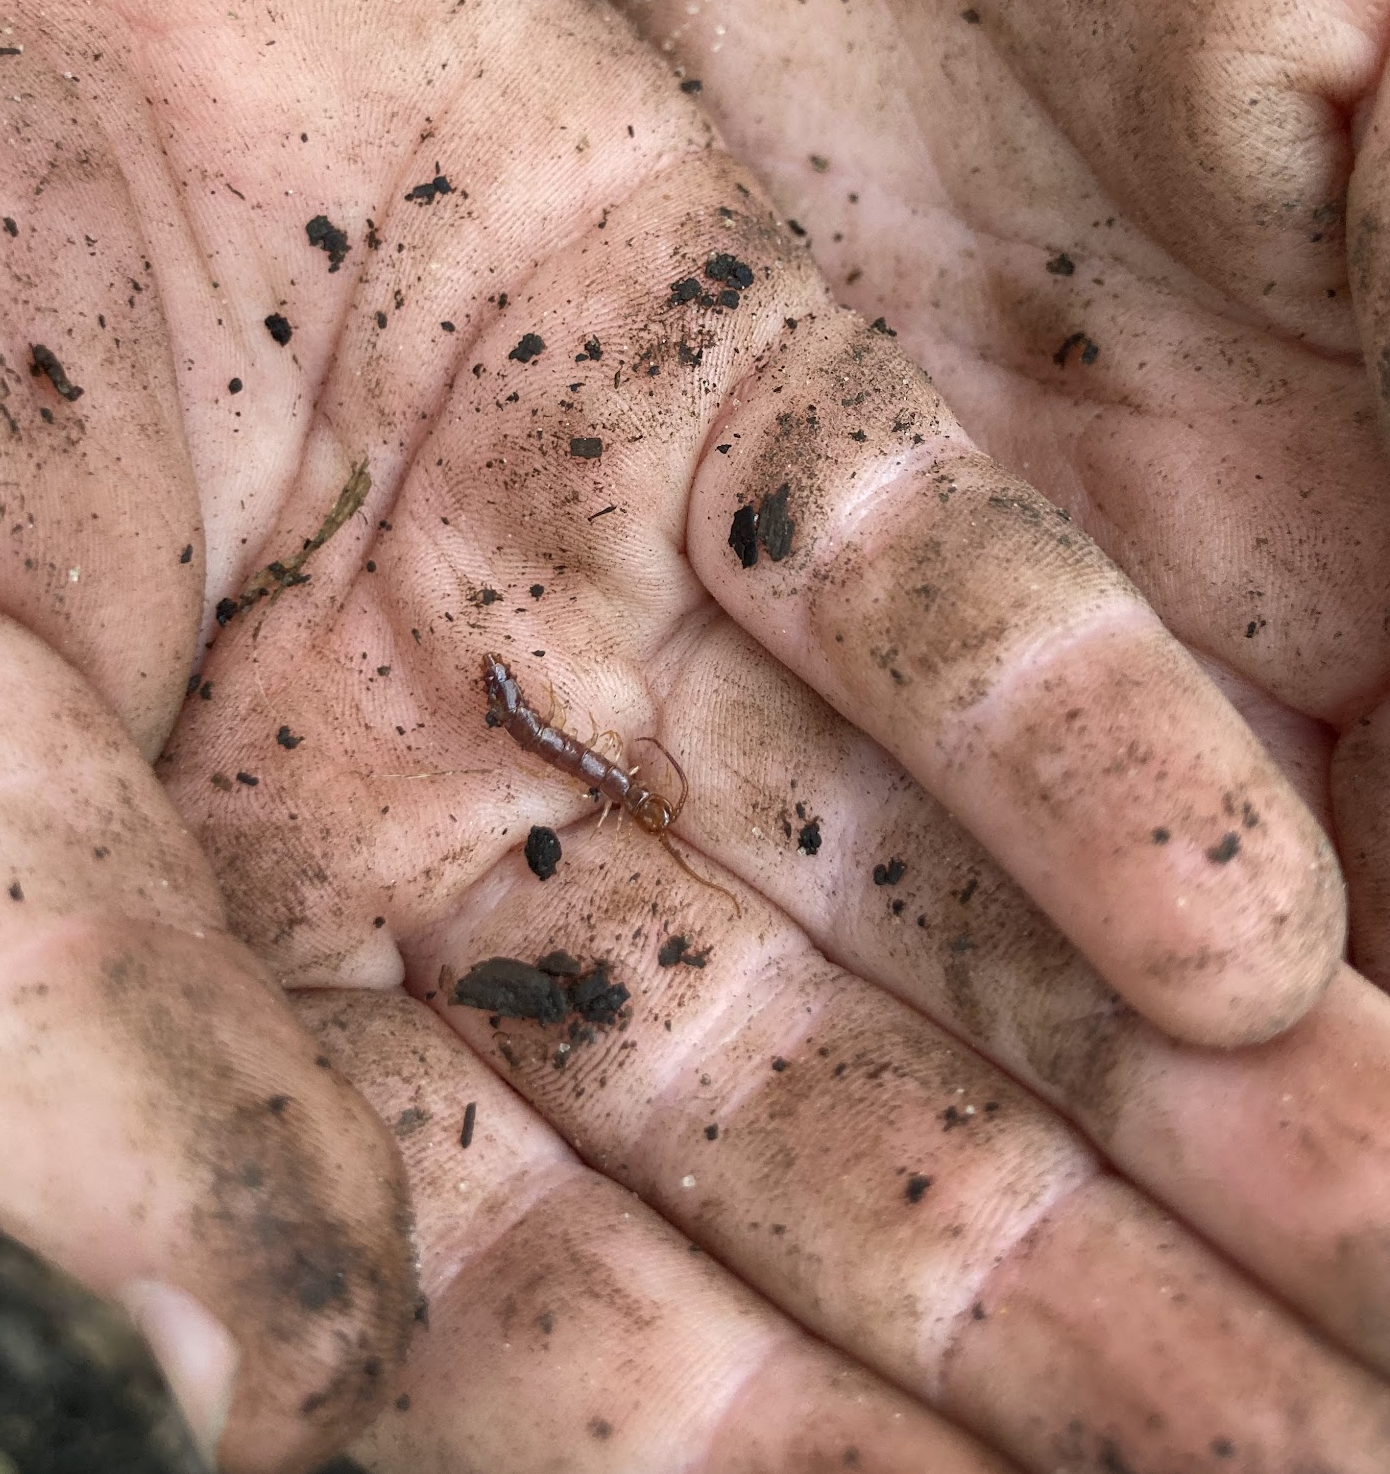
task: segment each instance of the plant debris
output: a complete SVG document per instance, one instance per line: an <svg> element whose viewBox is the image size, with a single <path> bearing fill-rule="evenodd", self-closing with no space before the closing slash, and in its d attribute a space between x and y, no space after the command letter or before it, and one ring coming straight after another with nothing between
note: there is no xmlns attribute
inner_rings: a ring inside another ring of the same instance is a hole
<svg viewBox="0 0 1390 1474"><path fill-rule="evenodd" d="M216 620L223 627L234 617L268 595L273 604L284 589L307 582L310 576L301 571L308 558L333 536L361 507L372 485L365 458L353 466L348 480L316 533L304 542L300 549L283 560L274 560L250 580L237 600L223 599L216 606Z"/></svg>

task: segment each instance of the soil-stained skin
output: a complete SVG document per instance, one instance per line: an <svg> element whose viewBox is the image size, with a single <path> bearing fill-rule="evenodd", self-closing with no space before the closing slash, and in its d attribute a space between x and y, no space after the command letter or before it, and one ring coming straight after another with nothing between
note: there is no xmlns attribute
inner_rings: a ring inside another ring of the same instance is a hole
<svg viewBox="0 0 1390 1474"><path fill-rule="evenodd" d="M1386 1131L1372 1071L1318 1095L1316 1051L1295 1039L1227 1072L1160 1038L1140 1011L1208 1042L1262 1039L1333 982L1315 1026L1371 1059L1384 1023L1343 974L1336 865L1290 788L1076 520L975 448L887 319L838 308L796 228L724 150L686 83L602 9L496 2L450 8L384 34L370 5L342 8L327 69L307 6L262 16L25 10L14 198L45 201L0 236L20 312L0 365L2 420L35 490L14 510L13 606L116 708L125 734L76 702L99 747L153 753L187 831L126 771L96 794L67 756L63 824L28 809L0 888L6 925L90 893L103 923L39 959L77 981L59 999L44 974L13 979L46 1102L79 1060L130 1062L134 1095L113 1091L95 1147L138 1147L123 1223L166 1219L249 1355L228 1456L251 1467L288 1438L306 1458L384 1403L386 1377L430 1319L460 1352L417 1355L417 1455L460 1426L496 1465L656 1466L674 1425L635 1367L704 1325L686 1416L712 1417L711 1383L766 1415L700 1431L752 1463L918 1468L945 1444L932 1402L1036 1467L1143 1468L1294 1456L1381 1474L1385 1389L1294 1321L1292 1302L1364 1356L1385 1359L1382 1206L1299 1217L1312 1178L1341 1187ZM654 735L690 775L679 829L748 911L745 933L643 833L592 832L592 796L488 729L477 671L497 651L575 732L611 727L624 753ZM1109 373L1118 340L1092 323L1043 323L1048 383ZM1306 661L1289 680L1311 709L1333 715L1367 685L1365 650L1345 678ZM414 1323L410 1226L399 1153L418 1199L428 1305ZM296 1031L276 985L357 989L300 1005L319 1042ZM519 1407L505 1358L478 1365L475 1347L505 1340L529 1360ZM22 750L47 763L80 723L54 719ZM1282 1070L1300 1091L1298 1114L1259 1115ZM788 1415L797 1385L824 1388L824 1424ZM1057 247L1037 273L1048 290L1085 274ZM1202 1237L1245 1254L1274 1299L1206 1248ZM742 1385L721 1340L769 1359ZM363 1080L384 1128L346 1085L335 1061ZM88 459L98 435L118 473L103 482ZM401 984L448 1021L425 1027ZM535 79L572 78L563 107Z"/></svg>
<svg viewBox="0 0 1390 1474"><path fill-rule="evenodd" d="M132 1474L205 1474L206 1467L196 1451L176 1405L148 1349L124 1316L5 1234L0 1234L0 1429L0 1452L11 1468L43 1474L63 1468L118 1468Z"/></svg>

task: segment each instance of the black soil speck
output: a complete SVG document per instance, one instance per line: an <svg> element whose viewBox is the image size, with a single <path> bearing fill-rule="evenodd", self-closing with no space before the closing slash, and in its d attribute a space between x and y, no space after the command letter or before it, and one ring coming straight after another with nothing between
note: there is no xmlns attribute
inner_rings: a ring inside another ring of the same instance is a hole
<svg viewBox="0 0 1390 1474"><path fill-rule="evenodd" d="M57 393L70 403L83 396L84 390L70 382L59 360L53 352L42 344L33 344L30 349L33 362L31 372L36 377L43 375L47 377Z"/></svg>
<svg viewBox="0 0 1390 1474"><path fill-rule="evenodd" d="M8 892L11 899L17 902L24 901L24 895L20 882L16 881L9 886Z"/></svg>
<svg viewBox="0 0 1390 1474"><path fill-rule="evenodd" d="M712 280L726 283L730 286L744 291L754 284L754 273L748 265L729 253L717 253L709 258L704 268L705 276Z"/></svg>
<svg viewBox="0 0 1390 1474"><path fill-rule="evenodd" d="M452 193L454 188L446 176L437 173L432 180L413 187L404 197L407 201L411 201L424 205L432 205L437 197Z"/></svg>
<svg viewBox="0 0 1390 1474"><path fill-rule="evenodd" d="M238 377L234 377L229 380L227 387L229 393L234 395L242 392L244 386L242 380Z"/></svg>
<svg viewBox="0 0 1390 1474"><path fill-rule="evenodd" d="M704 1134L706 1139L710 1141L717 1140L719 1135L719 1126L715 1123L711 1123L704 1128Z"/></svg>
<svg viewBox="0 0 1390 1474"><path fill-rule="evenodd" d="M586 973L579 961L562 952L551 952L533 966L518 959L492 958L473 967L455 986L449 1002L490 1012L494 1029L502 1017L532 1019L546 1026L572 1016L568 1034L571 1042L558 1053L556 1068L563 1068L573 1042L593 1043L597 1037L593 1025L608 1027L618 1023L631 996L627 988L610 977L607 962L599 958Z"/></svg>
<svg viewBox="0 0 1390 1474"><path fill-rule="evenodd" d="M601 437L572 437L570 441L569 452L572 457L583 459L596 459L602 456L603 442Z"/></svg>
<svg viewBox="0 0 1390 1474"><path fill-rule="evenodd" d="M738 508L733 516L727 544L736 551L743 568L755 567L758 559L758 513L751 503Z"/></svg>
<svg viewBox="0 0 1390 1474"><path fill-rule="evenodd" d="M186 544L181 552L179 559L180 564L187 564L192 561L194 549L192 544Z"/></svg>
<svg viewBox="0 0 1390 1474"><path fill-rule="evenodd" d="M671 300L674 305L683 305L693 301L700 297L702 293L702 289L698 280L694 277L686 277L672 284L670 289L671 293Z"/></svg>
<svg viewBox="0 0 1390 1474"><path fill-rule="evenodd" d="M293 331L291 324L282 314L273 313L264 318L264 325L272 338L278 345L283 346L287 345L291 339Z"/></svg>
<svg viewBox="0 0 1390 1474"><path fill-rule="evenodd" d="M630 993L622 983L614 983L608 975L606 962L597 961L592 970L571 984L569 990L569 1008L586 1022L608 1026L616 1022L621 1009L629 1001Z"/></svg>
<svg viewBox="0 0 1390 1474"><path fill-rule="evenodd" d="M681 933L667 939L658 950L657 960L660 967L667 968L681 964L702 969L706 964L710 950L709 946L698 952L690 950L688 939Z"/></svg>
<svg viewBox="0 0 1390 1474"><path fill-rule="evenodd" d="M1073 349L1082 344L1081 362L1088 366L1094 364L1099 354L1099 348L1085 333L1077 332L1068 336L1053 355L1053 363L1064 368Z"/></svg>
<svg viewBox="0 0 1390 1474"><path fill-rule="evenodd" d="M971 7L960 12L961 19L968 24L977 25L981 23L981 17L979 13L975 8Z"/></svg>
<svg viewBox="0 0 1390 1474"><path fill-rule="evenodd" d="M783 1057L779 1056L772 1059L771 1066L774 1072L781 1073L785 1071L788 1067L788 1063Z"/></svg>
<svg viewBox="0 0 1390 1474"><path fill-rule="evenodd" d="M1153 829L1151 833L1152 842L1157 845L1165 845L1171 840L1171 831L1165 827L1160 826Z"/></svg>
<svg viewBox="0 0 1390 1474"><path fill-rule="evenodd" d="M471 1101L466 1105L460 1139L461 1149L467 1149L471 1146L475 1129L477 1110L476 1101Z"/></svg>
<svg viewBox="0 0 1390 1474"><path fill-rule="evenodd" d="M931 1176L913 1173L907 1178L905 1189L905 1197L910 1204L919 1204L932 1184Z"/></svg>
<svg viewBox="0 0 1390 1474"><path fill-rule="evenodd" d="M544 340L537 333L527 332L521 338L517 344L508 354L508 359L523 363L528 363L538 356L546 347Z"/></svg>
<svg viewBox="0 0 1390 1474"><path fill-rule="evenodd" d="M535 875L542 881L554 875L562 854L559 838L552 829L544 826L533 826L529 832L524 851L527 864Z"/></svg>
<svg viewBox="0 0 1390 1474"><path fill-rule="evenodd" d="M796 524L788 512L789 483L782 483L776 491L764 497L759 511L758 540L773 561L782 561L791 551Z"/></svg>
<svg viewBox="0 0 1390 1474"><path fill-rule="evenodd" d="M509 1018L532 1019L544 1025L561 1021L570 1009L563 990L553 976L517 959L494 957L477 964L457 982L450 997L450 1003L475 1008Z"/></svg>
<svg viewBox="0 0 1390 1474"><path fill-rule="evenodd" d="M248 787L256 787L260 781L258 777L245 771L238 771L236 775L236 781L241 784Z"/></svg>
<svg viewBox="0 0 1390 1474"><path fill-rule="evenodd" d="M819 851L822 841L818 821L812 820L804 825L798 834L798 849L807 856L813 856Z"/></svg>
<svg viewBox="0 0 1390 1474"><path fill-rule="evenodd" d="M895 886L906 872L906 866L901 860L895 857L886 865L880 863L875 866L873 872L873 881L876 886Z"/></svg>
<svg viewBox="0 0 1390 1474"><path fill-rule="evenodd" d="M544 595L545 589L544 584L536 583L530 586L529 592L532 598L538 600Z"/></svg>
<svg viewBox="0 0 1390 1474"><path fill-rule="evenodd" d="M595 1439L606 1440L612 1435L613 1429L611 1424L603 1418L594 1418L589 1423L588 1430Z"/></svg>
<svg viewBox="0 0 1390 1474"><path fill-rule="evenodd" d="M288 725L282 725L278 730L276 739L278 744L288 750L292 750L302 743L303 738L293 735Z"/></svg>
<svg viewBox="0 0 1390 1474"><path fill-rule="evenodd" d="M702 83L701 79L695 78L686 78L680 82L680 89L683 93L690 94L697 94L702 91Z"/></svg>
<svg viewBox="0 0 1390 1474"><path fill-rule="evenodd" d="M3 226L7 234L13 237L17 237L18 233L18 225L12 217L5 216L3 219Z"/></svg>
<svg viewBox="0 0 1390 1474"><path fill-rule="evenodd" d="M1227 832L1217 844L1206 850L1206 857L1211 863L1221 865L1229 863L1240 850L1240 838L1235 832Z"/></svg>
<svg viewBox="0 0 1390 1474"><path fill-rule="evenodd" d="M319 214L306 223L306 233L311 246L323 249L328 256L330 262L329 273L337 272L350 247L347 235L341 228L333 225L325 215Z"/></svg>
<svg viewBox="0 0 1390 1474"><path fill-rule="evenodd" d="M1074 274L1075 266L1073 261L1064 251L1046 262L1046 269L1048 273L1059 276L1069 277Z"/></svg>
<svg viewBox="0 0 1390 1474"><path fill-rule="evenodd" d="M576 977L583 972L583 964L577 959L561 949L546 954L537 960L536 966L539 970L555 976L566 977Z"/></svg>

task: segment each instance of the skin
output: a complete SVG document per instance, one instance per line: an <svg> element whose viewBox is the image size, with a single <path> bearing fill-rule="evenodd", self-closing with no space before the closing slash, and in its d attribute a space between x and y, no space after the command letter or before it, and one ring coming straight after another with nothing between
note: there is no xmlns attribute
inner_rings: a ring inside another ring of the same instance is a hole
<svg viewBox="0 0 1390 1474"><path fill-rule="evenodd" d="M1378 36L1355 10L1111 7L1001 5L986 16L887 4L631 7L652 45L600 5L362 6L297 3L268 15L129 4L16 6L6 67L4 406L10 537L0 648L18 700L3 709L5 929L0 1223L143 1317L198 1431L230 1471L308 1470L348 1442L374 1470L793 1469L1380 1471L1389 1439L1390 1009L1342 956L1345 913L1331 821L1348 871L1356 958L1375 971L1386 636L1379 363ZM530 697L677 753L692 785L677 841L741 900L742 918L634 828L594 833L591 801L483 723L482 652L508 660ZM481 958L604 957L632 996L626 1024L586 1040L449 1003L452 982ZM365 497L303 565L310 579L216 621L266 566L304 550L349 485ZM787 489L794 536L745 569L727 543L733 513ZM721 251L754 268L736 309L672 299ZM519 851L532 824L559 831L565 859L540 892ZM71 403L27 370L31 343L48 345L85 394ZM320 212L348 234L338 271L304 231ZM198 1358L176 1358L170 1324L201 1325ZM1333 210L1362 140L1346 225ZM676 933L704 966L657 958ZM441 171L451 192L405 198Z"/></svg>

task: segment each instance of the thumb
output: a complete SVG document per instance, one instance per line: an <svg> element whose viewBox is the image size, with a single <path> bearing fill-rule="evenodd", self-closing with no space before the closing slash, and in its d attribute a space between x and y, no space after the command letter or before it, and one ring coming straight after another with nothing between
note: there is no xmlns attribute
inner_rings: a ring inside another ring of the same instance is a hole
<svg viewBox="0 0 1390 1474"><path fill-rule="evenodd" d="M8 778L0 808L0 1109L6 1162L0 1181L0 1225L100 1294L125 1305L158 1356L202 1446L232 1472L311 1469L378 1409L406 1347L415 1296L404 1181L391 1141L366 1105L302 1032L274 984L247 948L222 930L220 904L206 865L129 738L78 675L20 627L0 621L0 668L28 701L0 712L0 745Z"/></svg>

